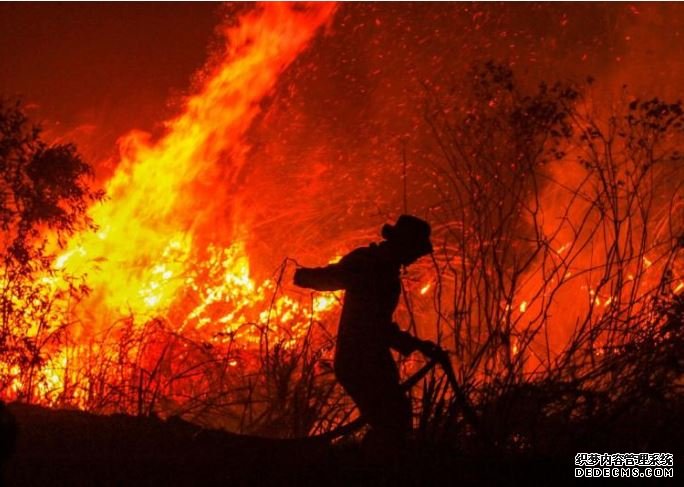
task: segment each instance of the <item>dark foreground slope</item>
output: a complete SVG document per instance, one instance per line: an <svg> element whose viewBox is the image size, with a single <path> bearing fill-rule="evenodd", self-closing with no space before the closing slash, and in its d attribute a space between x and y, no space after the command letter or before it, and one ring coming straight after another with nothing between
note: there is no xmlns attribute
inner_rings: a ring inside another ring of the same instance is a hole
<svg viewBox="0 0 684 487"><path fill-rule="evenodd" d="M15 452L4 468L5 484L9 486L121 486L302 485L343 486L370 485L376 486L485 485L583 485L588 479L573 483L573 454L568 452L531 456L490 452L468 455L451 448L423 443L415 445L409 454L388 466L369 463L355 443L332 446L317 440L278 440L252 437L202 429L184 421L120 415L100 416L78 411L56 410L13 403L8 408L16 419L18 430ZM675 455L675 471L680 460ZM638 483L626 481L628 485L642 485Z"/></svg>
<svg viewBox="0 0 684 487"><path fill-rule="evenodd" d="M35 406L13 404L8 407L17 419L18 432L15 452L5 468L5 483L12 486L85 485L192 485L305 484L321 475L331 460L331 449L324 444L308 441L292 441L263 439L201 429L180 420L163 421L156 418L143 418L121 415L99 416L78 411L50 410Z"/></svg>

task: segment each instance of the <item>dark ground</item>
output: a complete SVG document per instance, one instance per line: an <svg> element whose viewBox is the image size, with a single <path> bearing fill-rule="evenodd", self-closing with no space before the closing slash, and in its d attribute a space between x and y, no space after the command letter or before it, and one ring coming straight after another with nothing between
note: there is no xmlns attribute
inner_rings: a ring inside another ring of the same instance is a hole
<svg viewBox="0 0 684 487"><path fill-rule="evenodd" d="M177 419L166 421L122 415L100 416L78 411L54 410L12 403L8 408L16 418L18 430L15 452L4 468L5 483L9 486L120 486L287 485L421 485L526 485L572 485L573 457L539 458L507 457L500 455L465 456L456 451L423 444L415 448L411 457L402 459L393 467L375 467L365 460L358 445L332 446L313 440L273 440L206 430ZM577 484L604 483L600 480L581 479ZM642 485L621 480L620 485Z"/></svg>

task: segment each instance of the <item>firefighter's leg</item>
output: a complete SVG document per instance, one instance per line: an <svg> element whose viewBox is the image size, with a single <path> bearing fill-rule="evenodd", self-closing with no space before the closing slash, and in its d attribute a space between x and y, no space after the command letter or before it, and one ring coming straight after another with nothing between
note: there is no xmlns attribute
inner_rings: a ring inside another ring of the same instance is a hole
<svg viewBox="0 0 684 487"><path fill-rule="evenodd" d="M363 449L368 461L375 464L389 465L396 461L400 461L401 455L405 448L412 426L412 418L410 401L392 374L378 374L377 370L360 377L345 381L343 385L356 404L362 415L367 421L370 428L363 441Z"/></svg>

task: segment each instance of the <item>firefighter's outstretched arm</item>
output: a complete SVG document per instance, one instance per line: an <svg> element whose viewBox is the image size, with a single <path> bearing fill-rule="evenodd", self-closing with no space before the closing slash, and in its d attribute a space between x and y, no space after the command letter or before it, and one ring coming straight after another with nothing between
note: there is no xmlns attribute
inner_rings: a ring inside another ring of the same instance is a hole
<svg viewBox="0 0 684 487"><path fill-rule="evenodd" d="M338 262L324 267L314 268L300 268L295 271L294 278L294 284L298 286L314 289L320 291L335 291L357 286L364 281L364 276L367 269L367 262L362 249L357 249L344 257Z"/></svg>
<svg viewBox="0 0 684 487"><path fill-rule="evenodd" d="M347 284L349 279L348 272L341 264L332 264L325 267L315 268L300 268L295 271L294 278L294 284L301 287L309 288L321 291L333 291L347 288Z"/></svg>

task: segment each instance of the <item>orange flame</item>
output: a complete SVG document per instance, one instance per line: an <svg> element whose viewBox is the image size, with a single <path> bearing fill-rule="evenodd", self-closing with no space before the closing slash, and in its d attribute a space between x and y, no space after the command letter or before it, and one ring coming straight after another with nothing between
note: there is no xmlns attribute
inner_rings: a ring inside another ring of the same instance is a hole
<svg viewBox="0 0 684 487"><path fill-rule="evenodd" d="M148 316L165 312L173 302L181 288L195 282L187 278L201 252L198 228L223 227L232 239L233 252L243 248L238 238L248 222L242 220L238 200L231 209L220 206L227 199L222 196L235 191L248 147L242 138L260 110L259 101L272 91L279 76L306 46L319 27L331 18L335 6L327 4L297 8L287 4L268 3L243 16L238 27L226 29L224 34L228 51L227 61L213 71L197 94L188 99L183 113L167 123L167 134L155 142L147 134L131 133L123 139L121 161L116 172L106 186L107 202L92 208L90 214L100 228L99 233L78 235L54 265L75 272L86 272L96 263L99 270L88 274L89 285L94 289L96 298L110 310ZM234 259L235 269L226 269L225 282L252 291L255 285L249 281L249 264L245 255Z"/></svg>

